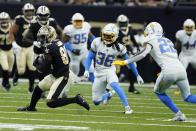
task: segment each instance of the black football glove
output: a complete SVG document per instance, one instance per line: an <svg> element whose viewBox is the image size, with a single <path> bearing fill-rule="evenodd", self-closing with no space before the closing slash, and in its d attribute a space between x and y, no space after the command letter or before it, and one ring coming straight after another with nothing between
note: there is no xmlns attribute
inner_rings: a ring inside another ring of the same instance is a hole
<svg viewBox="0 0 196 131"><path fill-rule="evenodd" d="M80 50L78 49L73 49L72 53L76 55L80 55Z"/></svg>

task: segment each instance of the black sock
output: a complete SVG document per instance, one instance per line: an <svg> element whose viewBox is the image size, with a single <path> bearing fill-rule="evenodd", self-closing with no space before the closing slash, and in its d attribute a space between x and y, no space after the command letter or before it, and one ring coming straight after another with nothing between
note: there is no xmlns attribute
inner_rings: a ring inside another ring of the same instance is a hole
<svg viewBox="0 0 196 131"><path fill-rule="evenodd" d="M30 106L28 107L32 108L36 108L35 107L37 103L41 97L42 92L44 92L38 87L40 86L36 86L33 92L31 99Z"/></svg>
<svg viewBox="0 0 196 131"><path fill-rule="evenodd" d="M9 75L8 71L3 71L2 76L3 76L3 80L2 84L5 86L7 84L9 84Z"/></svg>
<svg viewBox="0 0 196 131"><path fill-rule="evenodd" d="M29 71L29 87L34 87L34 82L35 76L34 71Z"/></svg>
<svg viewBox="0 0 196 131"><path fill-rule="evenodd" d="M60 98L55 100L49 101L51 102L47 102L48 107L53 108L64 106L69 104L76 103L76 98L75 97L73 98L67 98L63 97L65 98Z"/></svg>
<svg viewBox="0 0 196 131"><path fill-rule="evenodd" d="M134 85L134 81L130 80L130 84L128 92L129 90L129 92L133 92L135 89Z"/></svg>

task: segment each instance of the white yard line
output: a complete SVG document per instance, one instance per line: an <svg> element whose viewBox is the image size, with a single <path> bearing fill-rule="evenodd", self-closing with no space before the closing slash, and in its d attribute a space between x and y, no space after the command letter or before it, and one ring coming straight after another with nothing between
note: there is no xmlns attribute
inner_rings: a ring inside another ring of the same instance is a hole
<svg viewBox="0 0 196 131"><path fill-rule="evenodd" d="M56 108L52 110L59 110L66 111L64 110L71 111L84 110L82 108L80 109L75 109L71 108L73 109L67 108ZM123 113L124 110L120 111L108 110L91 110L89 111L100 112L114 112ZM143 113L150 114L174 114L172 113L164 113L150 112L139 112L135 111L134 113L139 114L145 114ZM16 108L16 109L20 107L16 106L0 106L0 108ZM51 110L51 108L47 108L42 107L38 108L37 109ZM185 114L187 115L191 115L196 116L196 114Z"/></svg>
<svg viewBox="0 0 196 131"><path fill-rule="evenodd" d="M61 130L88 130L91 128L87 127L71 126L64 126L50 125L46 125L30 124L23 124L7 123L0 123L0 129L8 129L23 130L27 130L42 129L48 129L52 130L50 129Z"/></svg>
<svg viewBox="0 0 196 131"><path fill-rule="evenodd" d="M53 121L59 122L74 123L79 123L94 124L102 124L117 125L130 125L139 126L137 125L142 126L157 126L172 127L181 127L192 128L196 128L196 126L192 126L180 125L172 125L158 124L154 124L138 123L129 123L113 122L106 122L90 121L77 121L61 120L51 120L41 119L37 119L21 118L14 118L0 117L0 119L11 120L23 120L27 121L25 120L32 121L44 121L51 122L49 121L55 122Z"/></svg>
<svg viewBox="0 0 196 131"><path fill-rule="evenodd" d="M131 107L143 108L147 108L152 109L150 108L161 109L169 109L163 105L164 104L157 106L151 106L153 105L148 106L144 105L146 106L135 106L134 104L132 105L131 103ZM23 103L27 104L30 102L24 101L19 101L21 102L17 101L9 101L9 103ZM122 105L118 105L110 104L109 105L105 105L105 106L114 107L118 107ZM196 109L191 108L187 108L181 107L181 109L192 110L196 110ZM0 103L2 103L6 102L7 104L7 101L4 101L0 100ZM191 107L196 106L196 105L191 106L190 104L189 107ZM38 102L44 104L46 103L44 102ZM90 104L92 106L95 104ZM121 103L123 102L119 103L119 104L123 104ZM134 103L137 104L139 103Z"/></svg>
<svg viewBox="0 0 196 131"><path fill-rule="evenodd" d="M107 115L108 116L94 115L88 115L90 114L86 115L84 114L80 115L82 114L78 115L76 114L72 114L68 113L70 114L62 113L64 114L60 113L56 113L55 112L55 116L68 116L72 117L70 116L75 117L73 116L79 117L84 116L89 117L104 118L109 118L124 119L129 117L131 116L124 115L126 116L121 117L117 116L113 116ZM22 111L18 112L20 111L15 112L1 111L0 112L0 113L5 114L26 114L41 115L54 115L53 113L46 113L32 112L20 112ZM141 117L130 117L132 118L136 119L134 118L139 118Z"/></svg>
<svg viewBox="0 0 196 131"><path fill-rule="evenodd" d="M145 120L154 121L171 121L171 119L167 119L159 118L149 118L151 119L147 119ZM185 122L184 120L183 122L190 123L196 123L196 118L187 118Z"/></svg>

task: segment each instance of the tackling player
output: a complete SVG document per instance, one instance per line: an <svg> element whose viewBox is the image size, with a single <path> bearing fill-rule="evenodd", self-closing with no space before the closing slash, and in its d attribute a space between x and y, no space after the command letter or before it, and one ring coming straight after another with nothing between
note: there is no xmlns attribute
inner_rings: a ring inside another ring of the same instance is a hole
<svg viewBox="0 0 196 131"><path fill-rule="evenodd" d="M43 80L39 82L37 86L36 86L31 98L31 101L29 106L23 108L19 108L18 111L36 111L35 107L40 98L43 91L45 91L49 90L49 93L47 97L47 103L48 107L53 108L64 106L72 103L76 103L88 110L90 109L89 105L83 98L79 93L75 97L71 98L63 97L63 94L69 90L70 85L72 77L72 76L69 70L69 63L70 63L68 55L63 43L60 40L56 39L57 35L55 29L51 26L42 26L38 32L37 37L37 41L40 46L40 50L43 54L38 56L34 63L38 71L43 72L48 71L46 70L51 70L51 74L47 75Z"/></svg>
<svg viewBox="0 0 196 131"><path fill-rule="evenodd" d="M63 31L63 37L62 41L63 41L66 48L70 51L69 53L71 60L71 70L72 70L74 74L78 75L80 70L80 63L82 63L84 67L85 65L86 58L88 54L87 43L89 38L90 42L91 42L94 40L95 36L90 32L91 27L89 23L84 21L84 19L83 15L79 13L75 13L72 17L72 24L66 26ZM89 78L92 83L94 80L94 73L93 75L94 69L92 64L90 71L90 76Z"/></svg>
<svg viewBox="0 0 196 131"><path fill-rule="evenodd" d="M105 26L102 31L102 36L95 39L94 40L91 44L91 48L88 55L86 62L85 71L84 76L87 77L89 76L89 69L91 65L91 63L94 58L96 59L95 70L95 77L92 89L93 104L98 105L106 99L114 95L114 91L118 94L125 107L125 114L130 114L133 112L129 105L127 101L126 96L122 88L121 89L118 83L118 78L116 74L116 69L114 65L112 65L112 62L117 58L115 57L120 56L125 59L129 59L129 57L126 53L126 47L116 41L118 37L119 32L119 28L114 24L109 23ZM142 78L140 77L134 64L132 63L130 64L129 65L130 69L132 70L137 78L139 84L141 85L143 82ZM114 89L105 94L104 93L106 89L106 88L107 83L108 84Z"/></svg>
<svg viewBox="0 0 196 131"><path fill-rule="evenodd" d="M147 25L147 26L144 33L146 36L145 45L144 43L145 48L143 51L137 54L133 57L127 60L123 61L116 61L112 64L126 65L126 64L138 61L142 59L148 54L150 54L156 62L161 68L161 73L157 79L154 87L154 91L155 93L158 97L169 109L175 113L175 117L170 120L175 121L185 121L186 119L185 115L179 110L173 102L171 98L166 94L166 90L173 84L176 83L181 91L181 95L184 100L185 101L191 103L196 103L196 95L194 95L190 94L190 88L189 83L187 77L186 71L182 64L179 60L178 58L177 51L172 47L174 46L172 42L167 38L163 36L163 30L160 24L156 22L152 22Z"/></svg>
<svg viewBox="0 0 196 131"><path fill-rule="evenodd" d="M16 16L15 21L11 29L10 28L10 33L9 33L11 41L13 46L14 52L16 55L16 59L17 71L14 72L13 85L16 86L17 84L18 78L18 74L21 75L22 75L25 73L26 69L26 64L29 70L28 74L29 80L29 90L28 88L29 93L32 93L34 84L34 74L35 68L33 65L33 44L31 43L27 43L22 41L23 38L26 33L28 28L29 28L29 23L35 20L35 16L34 15L35 9L33 5L29 3L28 3L24 5L22 9L23 15L20 15Z"/></svg>
<svg viewBox="0 0 196 131"><path fill-rule="evenodd" d="M0 62L2 69L2 75L3 79L2 82L2 86L5 91L9 91L10 89L9 78L9 74L12 70L14 62L14 57L13 53L12 44L10 40L9 33L11 27L10 18L9 14L5 12L1 12L0 15Z"/></svg>

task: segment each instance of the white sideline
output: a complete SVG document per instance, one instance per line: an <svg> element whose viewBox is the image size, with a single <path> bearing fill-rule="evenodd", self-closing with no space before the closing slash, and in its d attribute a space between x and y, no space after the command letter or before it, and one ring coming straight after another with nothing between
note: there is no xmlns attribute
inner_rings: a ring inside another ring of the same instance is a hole
<svg viewBox="0 0 196 131"><path fill-rule="evenodd" d="M7 123L0 123L0 129L9 129L22 130L26 130L30 131L28 130L41 129L48 129L63 130L89 130L89 127L85 127L69 126L65 126L49 125L45 125L29 124L23 124Z"/></svg>
<svg viewBox="0 0 196 131"><path fill-rule="evenodd" d="M135 111L134 113L142 114L146 113L147 114L172 114L173 116L173 113L164 113L150 112L139 112ZM67 108L55 108L55 110L59 110L66 111L64 110L71 111L75 111L82 110L82 108L80 109L75 109L71 108L73 109ZM119 111L107 110L92 110L92 109L89 111L93 111L97 112L95 111L100 112L112 112L113 113L114 112L123 113L123 111ZM0 108L16 108L16 109L20 107L14 106L0 106ZM51 110L51 108L47 108L42 107L38 108L37 109ZM191 115L196 116L196 114L185 114L187 115Z"/></svg>
<svg viewBox="0 0 196 131"><path fill-rule="evenodd" d="M130 125L139 126L137 125L146 126L157 126L172 127L183 127L192 128L196 128L196 126L191 126L177 125L173 125L157 124L153 124L137 123L128 123L112 122L106 122L90 121L76 121L60 120L52 120L40 119L36 119L20 118L14 118L0 117L0 119L6 119L7 121L7 119L11 120L9 119L16 120L21 120L36 121L51 121L62 122L77 123L81 123L96 124L103 124L118 125Z"/></svg>

